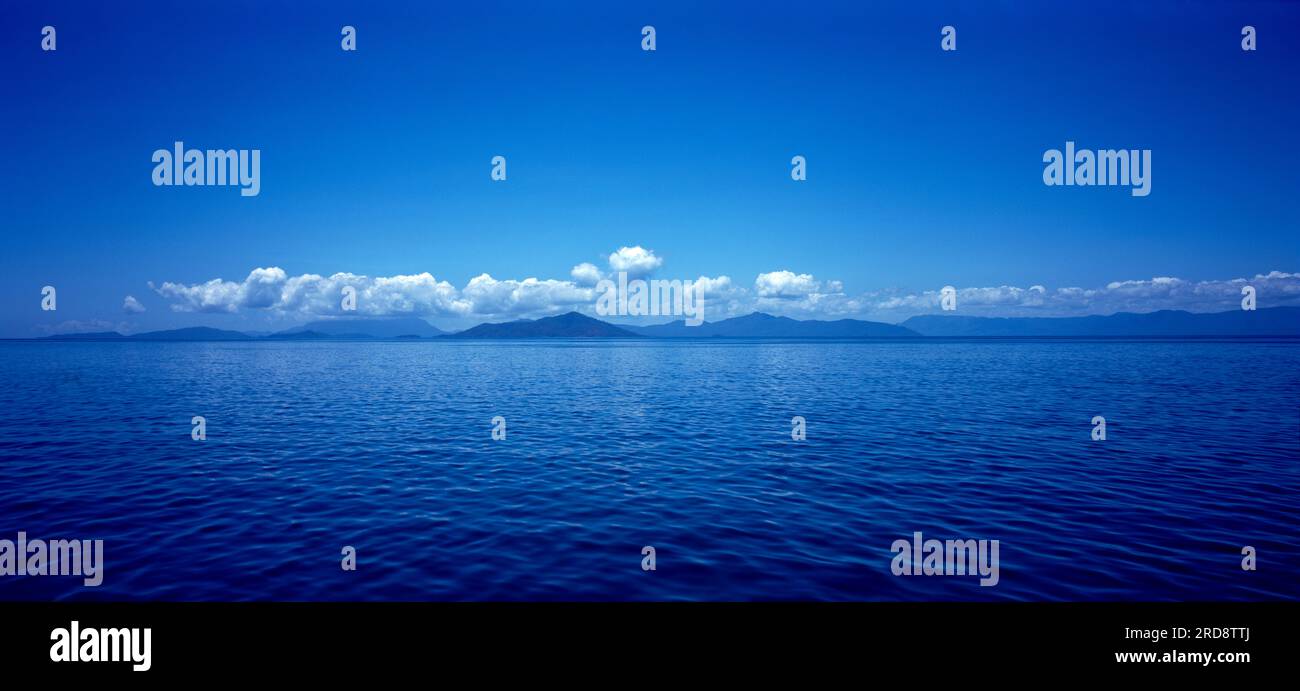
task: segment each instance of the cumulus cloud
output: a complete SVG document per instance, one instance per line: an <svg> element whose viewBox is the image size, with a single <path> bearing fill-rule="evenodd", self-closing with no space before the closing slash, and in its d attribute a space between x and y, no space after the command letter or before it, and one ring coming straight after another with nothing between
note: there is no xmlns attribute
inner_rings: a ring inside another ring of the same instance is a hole
<svg viewBox="0 0 1300 691"><path fill-rule="evenodd" d="M521 280L498 280L485 273L471 279L462 292L462 296L468 305L470 313L482 315L525 314L555 312L594 302L595 294L592 289L579 287L569 281L529 279Z"/></svg>
<svg viewBox="0 0 1300 691"><path fill-rule="evenodd" d="M161 286L155 286L151 281L148 286L162 297L178 301L171 306L176 311L223 312L235 312L240 305L239 294L241 284L219 279L213 279L205 283L189 285L165 281Z"/></svg>
<svg viewBox="0 0 1300 691"><path fill-rule="evenodd" d="M499 279L483 272L459 288L428 273L375 277L343 272L326 276L307 274L291 276L278 267L256 268L239 281L217 278L197 284L167 282L149 286L177 311L221 313L262 312L273 316L307 318L345 316L340 304L345 286L357 290L356 315L440 317L469 322L545 316L573 310L594 314L597 282L622 269L634 277L661 268L664 262L650 250L638 246L623 247L608 256L609 272L585 261L573 267L568 279L514 278ZM993 286L956 286L959 314L982 316L1071 316L1178 309L1199 312L1237 309L1243 285L1256 287L1260 307L1300 304L1300 274L1275 271L1248 278L1196 281L1170 277L1114 281L1099 287ZM739 284L727 275L700 276L694 280L704 287L706 320L714 321L758 311L804 319L860 318L896 322L915 315L940 312L941 286L915 292L893 288L849 294L842 281L784 269L757 274L752 284ZM144 308L129 295L122 309L128 312Z"/></svg>
<svg viewBox="0 0 1300 691"><path fill-rule="evenodd" d="M144 306L132 295L127 295L124 300L122 309L125 313L132 314L138 314L146 311Z"/></svg>
<svg viewBox="0 0 1300 691"><path fill-rule="evenodd" d="M237 313L242 311L263 310L287 315L316 316L343 316L342 298L345 287L356 290L356 315L371 316L467 317L514 317L553 313L595 303L594 290L571 281L532 278L499 280L486 273L473 278L461 289L426 272L420 274L374 277L349 273L337 273L327 277L315 274L289 276L279 267L254 269L242 282L217 279L197 284L164 283L150 286L156 293L172 302L171 309L181 312Z"/></svg>
<svg viewBox="0 0 1300 691"><path fill-rule="evenodd" d="M702 286L706 298L727 297L737 293L729 276L724 275L716 277L700 276L693 283Z"/></svg>
<svg viewBox="0 0 1300 691"><path fill-rule="evenodd" d="M663 265L663 260L656 256L654 252L639 246L621 247L615 252L610 254L608 258L609 267L615 272L626 272L630 278L648 275Z"/></svg>
<svg viewBox="0 0 1300 691"><path fill-rule="evenodd" d="M595 286L604 276L603 272L596 266L587 262L583 262L573 267L570 273L571 277L576 284L582 286Z"/></svg>
<svg viewBox="0 0 1300 691"><path fill-rule="evenodd" d="M345 286L357 291L357 313L371 315L433 315L451 316L468 313L471 309L449 282L436 280L430 273L384 277L371 277L349 273L338 273L325 277L314 273L290 277L279 267L256 268L241 282L216 279L197 284L166 283L149 285L157 294L172 301L172 310L183 312L237 313L242 310L269 310L277 312L322 315L342 314L342 296Z"/></svg>
<svg viewBox="0 0 1300 691"><path fill-rule="evenodd" d="M759 274L755 280L755 289L759 297L770 298L797 298L820 292L821 285L811 274L796 274L788 270L782 270Z"/></svg>

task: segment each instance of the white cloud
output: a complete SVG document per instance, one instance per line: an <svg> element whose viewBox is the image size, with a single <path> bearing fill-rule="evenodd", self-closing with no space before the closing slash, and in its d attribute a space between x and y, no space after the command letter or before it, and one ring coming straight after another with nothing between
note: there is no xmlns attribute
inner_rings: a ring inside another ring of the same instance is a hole
<svg viewBox="0 0 1300 691"><path fill-rule="evenodd" d="M723 275L716 277L700 276L693 282L703 287L704 294L706 298L726 297L735 293L736 291L729 276Z"/></svg>
<svg viewBox="0 0 1300 691"><path fill-rule="evenodd" d="M1261 307L1300 304L1300 274L1273 271L1246 279L1192 281L1173 277L1155 277L1151 279L1114 281L1100 288L1063 287L1052 290L1038 284L1025 288L1013 286L957 288L958 312L977 316L1068 316L1105 315L1120 312L1149 312L1161 310L1183 310L1195 312L1225 311L1240 307L1242 286L1253 285L1258 292ZM868 296L868 311L874 315L904 317L939 310L939 289L909 294L883 292Z"/></svg>
<svg viewBox="0 0 1300 691"><path fill-rule="evenodd" d="M469 317L514 317L550 313L594 304L595 297L592 288L578 286L572 281L528 279L498 280L487 274L476 276L460 289L427 273L386 277L372 277L348 273L337 273L327 277L309 273L290 277L281 268L256 268L240 283L218 279L192 285L167 282L160 286L150 285L159 295L172 301L171 309L182 312L235 313L247 310L260 310L307 317L343 315L342 304L343 288L350 286L356 290L356 314L370 316Z"/></svg>
<svg viewBox="0 0 1300 691"><path fill-rule="evenodd" d="M443 317L462 323L536 317L572 310L594 314L595 282L608 275L590 262L574 266L568 279L498 279L484 272L459 288L426 272L420 274L373 277L343 272L327 276L308 274L290 276L278 267L256 268L240 282L217 279L195 284L166 282L151 288L180 312L238 313L252 310L278 318L310 318L340 315L343 287L350 286L357 290L357 315ZM1098 288L1029 286L957 287L958 313L979 316L1071 316L1178 309L1193 311L1220 311L1238 308L1243 285L1250 284L1258 290L1260 307L1300 304L1300 274L1275 271L1248 279L1197 281L1168 277L1115 281ZM917 292L889 289L849 294L842 283L784 269L757 274L751 287L737 284L727 275L697 277L705 292L705 318L712 321L759 311L805 319L859 318L897 322L914 315L940 312L940 286ZM609 254L610 269L644 271L660 268L664 261L638 245ZM122 309L131 313L139 303L129 296Z"/></svg>
<svg viewBox="0 0 1300 691"><path fill-rule="evenodd" d="M595 286L604 276L600 269L591 263L583 262L573 267L570 273L571 277L577 285L584 286Z"/></svg>
<svg viewBox="0 0 1300 691"><path fill-rule="evenodd" d="M1101 315L1123 312L1148 312L1167 309L1197 312L1226 311L1240 307L1241 288L1249 283L1257 289L1261 307L1300 305L1300 274L1274 271L1249 278L1195 281L1166 276L1143 280L1114 281L1101 288L1060 287L1053 290L1039 284L1028 286L957 287L958 313L975 316L1043 316L1047 317ZM896 323L914 315L940 312L940 287L919 292L888 289L852 295L845 293L840 280L819 281L813 275L781 270L757 275L754 295L730 310L738 314L756 310L793 317L825 319L860 318Z"/></svg>
<svg viewBox="0 0 1300 691"><path fill-rule="evenodd" d="M241 290L240 299L243 306L254 308L264 308L272 306L280 299L283 285L287 278L286 273L278 267L254 269L245 280Z"/></svg>
<svg viewBox="0 0 1300 691"><path fill-rule="evenodd" d="M462 292L462 297L470 304L470 313L485 315L510 315L551 313L592 304L595 299L594 289L577 287L573 282L530 278L522 280L498 280L485 273L471 279Z"/></svg>
<svg viewBox="0 0 1300 691"><path fill-rule="evenodd" d="M663 260L655 255L653 251L638 246L622 247L608 257L609 266L615 272L625 272L631 277L636 277L648 275L663 265Z"/></svg>
<svg viewBox="0 0 1300 691"><path fill-rule="evenodd" d="M449 282L436 280L430 273L384 277L371 277L348 273L337 273L327 277L311 274L290 277L279 267L256 268L240 283L216 279L193 285L165 282L160 286L148 285L160 295L173 301L172 310L184 312L215 312L234 313L247 309L311 315L342 315L342 296L345 286L357 290L357 313L368 315L434 315L451 316L470 312L470 305L461 300L457 290Z"/></svg>
<svg viewBox="0 0 1300 691"><path fill-rule="evenodd" d="M176 311L221 312L235 312L240 304L238 297L241 288L241 284L219 279L213 279L205 283L190 285L169 282L165 282L159 287L150 282L149 287L164 298L180 301L171 306Z"/></svg>
<svg viewBox="0 0 1300 691"><path fill-rule="evenodd" d="M796 274L788 270L782 270L759 274L755 280L755 289L759 297L774 298L796 298L818 293L821 289L821 285L811 274Z"/></svg>
<svg viewBox="0 0 1300 691"><path fill-rule="evenodd" d="M134 297L131 295L127 295L124 300L122 308L125 313L132 314L138 314L146 311L145 307Z"/></svg>

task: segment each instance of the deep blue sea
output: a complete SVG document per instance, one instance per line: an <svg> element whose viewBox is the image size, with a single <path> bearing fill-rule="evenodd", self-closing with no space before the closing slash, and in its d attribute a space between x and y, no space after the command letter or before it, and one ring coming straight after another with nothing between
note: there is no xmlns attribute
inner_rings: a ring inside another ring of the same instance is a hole
<svg viewBox="0 0 1300 691"><path fill-rule="evenodd" d="M1134 600L1222 600L1300 598L1300 343L1281 341L912 341L908 342L584 341L467 342L444 341L173 343L0 342L0 537L104 539L104 585L87 589L78 577L0 576L0 599L292 600ZM894 576L890 544L918 532L927 538L1000 540L1000 583L985 588L973 576ZM206 441L191 440L191 417L206 417ZM791 417L806 418L807 440L791 440ZM1257 549L1257 570L1241 569L1243 545ZM344 545L357 549L357 570L340 568ZM642 571L642 546L656 548L656 570ZM506 417L506 440L493 441L491 418ZM1107 418L1107 440L1090 437L1097 414Z"/></svg>

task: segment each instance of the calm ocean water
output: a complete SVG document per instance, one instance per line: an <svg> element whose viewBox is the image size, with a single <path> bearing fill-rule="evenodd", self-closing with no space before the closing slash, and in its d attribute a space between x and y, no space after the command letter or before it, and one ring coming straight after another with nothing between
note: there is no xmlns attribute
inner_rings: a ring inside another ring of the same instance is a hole
<svg viewBox="0 0 1300 691"><path fill-rule="evenodd" d="M1300 343L1292 342L440 342L0 343L0 537L104 539L104 585L85 589L76 577L0 577L0 599L332 600L673 599L983 600L1260 599L1300 597ZM890 545L916 531L928 538L1000 540L1000 584L981 588L975 577L893 576ZM1258 548L1258 571L1241 570L1241 546ZM207 441L191 441L191 416L207 417ZM340 569L342 545L357 547L358 570ZM790 440L790 418L807 418L807 441ZM492 442L490 419L506 416L508 439ZM1107 441L1090 440L1094 415L1107 417ZM640 569L645 544L657 549L657 571Z"/></svg>

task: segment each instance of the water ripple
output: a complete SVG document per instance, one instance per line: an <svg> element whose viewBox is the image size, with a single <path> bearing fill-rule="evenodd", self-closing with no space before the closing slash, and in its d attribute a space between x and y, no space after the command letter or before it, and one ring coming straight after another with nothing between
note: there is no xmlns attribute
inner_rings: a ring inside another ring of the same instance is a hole
<svg viewBox="0 0 1300 691"><path fill-rule="evenodd" d="M220 600L518 599L1199 600L1300 597L1300 348L1295 343L1035 342L784 343L766 342L438 342L162 343L0 343L0 538L99 538L105 540L105 585L85 589L75 577L0 577L0 598ZM890 544L919 530L932 539L999 539L1001 582L984 589L971 577L897 577L890 572ZM358 571L340 570L341 546L357 546ZM790 441L790 417L806 417L808 441ZM1240 569L1243 544L1259 549L1259 570ZM1090 440L1092 416L1107 417L1108 440ZM508 440L492 442L490 419L507 417ZM640 570L643 545L657 547L657 571ZM207 418L207 441L189 439L193 415Z"/></svg>

